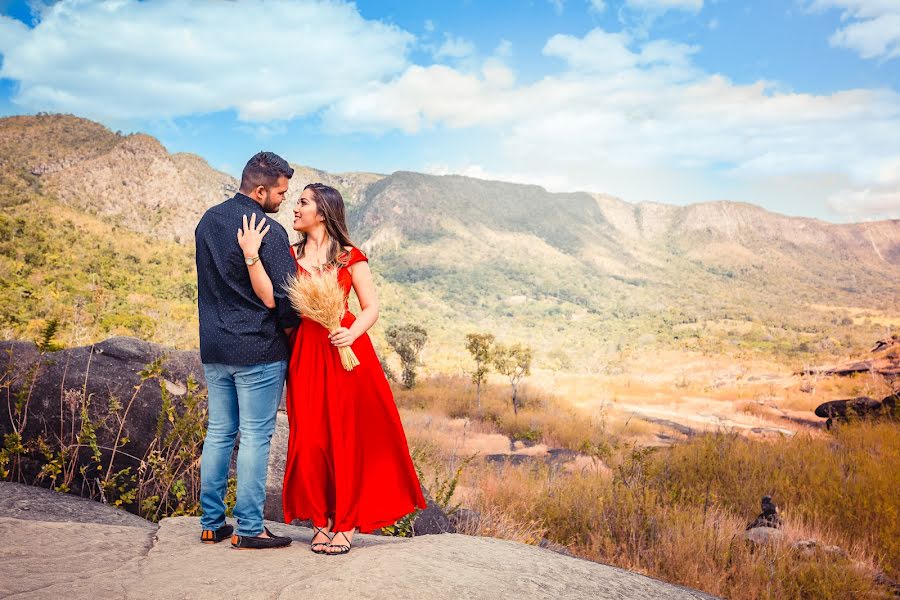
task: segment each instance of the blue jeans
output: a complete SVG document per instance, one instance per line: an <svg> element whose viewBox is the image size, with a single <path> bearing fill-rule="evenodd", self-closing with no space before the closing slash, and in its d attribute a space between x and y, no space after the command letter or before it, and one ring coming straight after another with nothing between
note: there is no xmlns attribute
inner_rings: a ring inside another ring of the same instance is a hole
<svg viewBox="0 0 900 600"><path fill-rule="evenodd" d="M208 388L208 426L201 458L201 526L205 529L217 529L225 524L225 497L229 467L237 432L241 433L237 461L237 487L236 502L233 513L237 522L236 535L255 536L263 532L263 514L270 443L275 427L277 408L281 400L287 367L286 360L249 366L234 366L219 364L203 364Z"/></svg>

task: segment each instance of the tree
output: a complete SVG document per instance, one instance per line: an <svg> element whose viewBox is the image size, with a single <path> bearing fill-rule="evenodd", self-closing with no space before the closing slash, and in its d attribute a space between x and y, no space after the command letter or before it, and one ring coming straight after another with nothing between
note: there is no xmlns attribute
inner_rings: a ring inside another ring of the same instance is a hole
<svg viewBox="0 0 900 600"><path fill-rule="evenodd" d="M492 362L497 371L509 378L512 390L512 401L514 412L517 416L518 404L518 386L524 376L529 375L533 352L531 348L520 343L509 346L495 344L492 354Z"/></svg>
<svg viewBox="0 0 900 600"><path fill-rule="evenodd" d="M427 330L417 325L407 324L400 326L391 326L386 332L387 342L400 357L402 368L402 381L405 388L410 389L415 386L416 373L415 369L418 364L418 357L427 341Z"/></svg>
<svg viewBox="0 0 900 600"><path fill-rule="evenodd" d="M39 334L39 338L35 342L38 349L41 353L50 352L55 352L63 349L62 345L54 341L54 338L58 332L60 323L59 319L55 318L51 318L41 330Z"/></svg>
<svg viewBox="0 0 900 600"><path fill-rule="evenodd" d="M467 342L466 347L475 361L476 365L472 375L472 380L476 387L476 404L478 412L481 413L480 392L481 385L485 382L487 373L489 372L493 346L495 341L494 335L490 334L471 333L466 336Z"/></svg>

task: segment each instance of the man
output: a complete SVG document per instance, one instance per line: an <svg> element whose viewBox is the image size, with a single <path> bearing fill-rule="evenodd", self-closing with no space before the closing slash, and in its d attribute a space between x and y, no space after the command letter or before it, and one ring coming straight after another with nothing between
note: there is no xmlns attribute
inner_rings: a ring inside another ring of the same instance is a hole
<svg viewBox="0 0 900 600"><path fill-rule="evenodd" d="M267 220L271 229L261 245L258 256L245 256L235 240L245 215L261 221L267 213L276 213L284 199L293 170L283 158L271 152L260 152L251 158L243 170L239 194L207 210L195 230L201 356L208 387L209 422L201 459L201 541L215 544L231 536L232 546L243 549L285 547L291 543L291 538L274 536L263 526L263 511L269 451L287 368L288 350L287 336L300 321L287 299L281 283L296 270L285 229L273 219ZM226 523L224 499L231 457L238 430L241 434L237 462L236 531ZM274 285L275 308L267 308L252 289L248 270L265 268Z"/></svg>

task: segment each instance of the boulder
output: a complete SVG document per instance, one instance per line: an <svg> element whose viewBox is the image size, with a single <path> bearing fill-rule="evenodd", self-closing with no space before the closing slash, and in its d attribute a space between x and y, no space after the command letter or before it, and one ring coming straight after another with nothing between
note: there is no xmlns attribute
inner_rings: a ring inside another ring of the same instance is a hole
<svg viewBox="0 0 900 600"><path fill-rule="evenodd" d="M110 401L116 400L127 413L121 435L130 441L119 447L115 469L134 466L137 461L129 457L142 457L154 437L162 403L162 386L174 399L183 398L187 392L187 383L190 377L204 389L205 382L198 352L180 351L132 338L115 337L93 345L40 354L32 343L0 341L0 355L6 363L0 368L8 374L9 391L27 396L27 416L23 433L24 439L34 439L40 435L52 440L78 419L82 398L90 399L89 416L96 422L109 414ZM111 430L97 428L98 443L101 447L110 448L115 445L118 431L116 427ZM162 362L161 377L143 382L142 372L157 359ZM10 419L4 417L0 422L0 433L5 434L11 431ZM30 465L32 472L25 472L26 478L33 478L37 465Z"/></svg>
<svg viewBox="0 0 900 600"><path fill-rule="evenodd" d="M139 576L139 562L153 547L157 526L131 514L93 501L21 484L2 482L0 486L0 579L0 597L35 598L125 598L123 580L129 577L133 580Z"/></svg>
<svg viewBox="0 0 900 600"><path fill-rule="evenodd" d="M826 554L843 558L847 558L847 552L839 546L833 545L824 545L813 539L804 539L793 543L791 547L802 556L807 557L812 557L818 550Z"/></svg>
<svg viewBox="0 0 900 600"><path fill-rule="evenodd" d="M779 529L771 527L757 527L744 531L741 537L755 545L767 545L777 543L784 539L784 533Z"/></svg>
<svg viewBox="0 0 900 600"><path fill-rule="evenodd" d="M451 533L457 532L455 526L441 507L435 501L431 496L427 489L423 486L421 489L426 501L426 508L417 513L413 522L413 531L416 536Z"/></svg>
<svg viewBox="0 0 900 600"><path fill-rule="evenodd" d="M900 335L895 334L889 338L878 340L870 351L872 355L870 359L849 361L839 365L825 366L808 368L796 374L848 376L860 373L871 373L883 376L886 380L894 380L900 377Z"/></svg>
<svg viewBox="0 0 900 600"><path fill-rule="evenodd" d="M122 510L88 499L66 494L62 494L42 488L11 482L1 482L0 487L0 517L37 521L54 522L89 523L137 528L154 534L158 528L156 524Z"/></svg>
<svg viewBox="0 0 900 600"><path fill-rule="evenodd" d="M288 421L286 413L279 411L276 417L276 428L271 441L266 488L266 498L264 508L264 517L270 521L283 522L284 518L283 513L282 493L289 433Z"/></svg>
<svg viewBox="0 0 900 600"><path fill-rule="evenodd" d="M835 419L846 420L854 417L859 418L870 418L887 417L895 415L899 398L897 394L884 397L881 401L867 397L859 397L848 399L835 400L823 403L815 409L816 416L827 419L826 425L829 429Z"/></svg>

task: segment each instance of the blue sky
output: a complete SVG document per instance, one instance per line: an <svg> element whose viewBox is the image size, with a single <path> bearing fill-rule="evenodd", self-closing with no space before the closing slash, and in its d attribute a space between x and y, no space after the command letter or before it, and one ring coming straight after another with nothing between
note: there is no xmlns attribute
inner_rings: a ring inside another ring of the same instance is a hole
<svg viewBox="0 0 900 600"><path fill-rule="evenodd" d="M650 201L681 204L721 199L751 202L785 214L810 216L838 222L900 217L900 0L792 0L749 2L718 0L579 0L395 2L284 1L198 2L117 0L113 2L0 0L0 115L63 111L95 119L116 130L150 132L171 151L199 153L213 166L236 175L248 156L261 149L275 150L292 162L334 171L462 173L478 177L540 184L554 191L583 190L613 194L631 202Z"/></svg>

